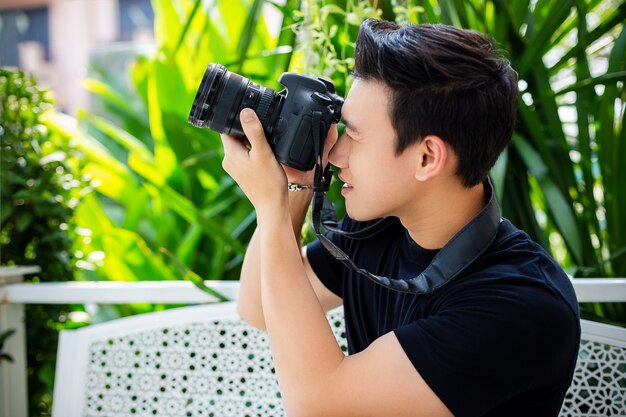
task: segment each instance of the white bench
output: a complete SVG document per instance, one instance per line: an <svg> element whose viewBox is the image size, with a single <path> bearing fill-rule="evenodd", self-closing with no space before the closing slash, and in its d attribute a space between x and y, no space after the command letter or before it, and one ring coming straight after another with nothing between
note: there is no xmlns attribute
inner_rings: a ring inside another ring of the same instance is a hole
<svg viewBox="0 0 626 417"><path fill-rule="evenodd" d="M265 333L249 326L239 319L233 302L187 307L134 316L70 331L62 331L60 336L52 415L56 417L116 416L191 416L240 417L249 416L278 417L284 415L268 342ZM341 311L328 314L339 341L345 345Z"/></svg>
<svg viewBox="0 0 626 417"><path fill-rule="evenodd" d="M151 417L155 416L254 417L279 417L284 415L269 348L265 333L250 327L237 317L234 302L193 306L124 318L75 330L63 330L60 337L52 415L56 417ZM582 320L583 333L580 352L573 382L559 416L609 416L626 415L626 329ZM341 310L335 310L328 315L338 341L345 351L346 343Z"/></svg>

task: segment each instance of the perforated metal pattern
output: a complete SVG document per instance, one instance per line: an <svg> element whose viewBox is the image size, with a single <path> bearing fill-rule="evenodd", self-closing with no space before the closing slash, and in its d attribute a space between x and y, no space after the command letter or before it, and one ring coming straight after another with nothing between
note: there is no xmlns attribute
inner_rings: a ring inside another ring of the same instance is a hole
<svg viewBox="0 0 626 417"><path fill-rule="evenodd" d="M579 355L573 381L567 394L560 415L562 417L591 417L626 416L626 349L597 342L581 340Z"/></svg>
<svg viewBox="0 0 626 417"><path fill-rule="evenodd" d="M266 334L237 319L223 319L214 321L201 321L134 333L120 337L100 338L89 346L89 361L86 380L86 407L81 416L94 417L193 417L283 417L284 413L277 384ZM587 340L582 340L573 382L568 392L560 414L561 417L589 417L626 416L626 348ZM327 317L343 351L347 352L342 313L336 310Z"/></svg>
<svg viewBox="0 0 626 417"><path fill-rule="evenodd" d="M146 417L163 416L266 417L279 417L284 415L266 334L235 319L210 322L201 322L175 327L167 327L99 341L90 345L86 389L86 408L84 415L88 417ZM347 351L342 315L329 315L329 321L343 350Z"/></svg>

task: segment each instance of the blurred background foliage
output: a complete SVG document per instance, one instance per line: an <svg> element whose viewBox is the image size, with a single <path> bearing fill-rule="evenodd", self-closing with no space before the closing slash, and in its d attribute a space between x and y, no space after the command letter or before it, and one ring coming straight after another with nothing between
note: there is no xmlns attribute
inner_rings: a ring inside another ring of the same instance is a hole
<svg viewBox="0 0 626 417"><path fill-rule="evenodd" d="M84 162L83 172L97 181L96 192L86 195L76 214L79 224L91 233L89 243L78 240L76 249L82 256L77 279L110 279L121 280L170 279L181 274L158 249L164 248L184 265L206 279L236 279L255 220L251 206L221 167L222 150L216 133L189 125L186 119L199 82L209 62L218 62L254 81L279 90L278 75L289 70L328 77L334 81L340 94L345 95L351 82L353 47L360 21L372 16L404 23L445 23L490 33L519 73L521 95L515 139L492 173L504 214L548 249L572 276L626 276L626 197L621 180L626 177L624 129L624 81L626 77L626 4L621 0L507 1L465 0L431 1L287 0L284 5L262 0L245 0L204 2L199 0L154 0L156 46L153 52L137 58L127 73L130 90L125 90L105 68L94 68L94 76L84 84L102 103L106 116L82 113L73 127L52 117L47 125L75 140ZM605 319L626 321L626 312L621 305L585 306L585 312Z"/></svg>
<svg viewBox="0 0 626 417"><path fill-rule="evenodd" d="M74 117L51 111L45 113L43 123L63 147L71 145L65 163L75 167L87 185L73 214L77 235L73 242L75 280L118 280L122 281L184 279L186 269L205 279L237 279L245 248L255 226L255 215L249 202L221 167L222 152L218 134L187 124L188 112L208 62L218 62L258 83L279 90L278 76L286 70L331 78L344 97L352 81L354 42L362 19L376 17L403 23L444 23L490 33L520 75L519 119L513 142L491 172L504 215L549 250L562 266L574 277L626 277L626 195L623 183L626 173L626 154L624 88L626 77L626 3L622 0L378 0L286 0L281 3L267 0L153 0L155 48L137 55L123 77L102 65L91 68L91 77L84 82L102 111L83 112ZM582 305L584 317L626 325L626 306L617 303ZM100 306L90 312L92 322L128 314L158 309L164 306L135 305L122 307ZM341 216L344 210L336 181L330 192ZM58 278L72 276L68 271L53 275ZM1 224L5 228L5 206Z"/></svg>

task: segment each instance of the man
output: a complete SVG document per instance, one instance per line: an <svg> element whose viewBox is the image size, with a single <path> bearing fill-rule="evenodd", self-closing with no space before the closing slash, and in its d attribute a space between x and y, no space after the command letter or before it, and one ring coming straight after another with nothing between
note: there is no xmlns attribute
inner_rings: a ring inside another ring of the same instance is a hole
<svg viewBox="0 0 626 417"><path fill-rule="evenodd" d="M369 238L357 240L331 233L326 236L351 257L358 267L374 274L406 282L407 291L391 288L344 266L317 242L299 250L300 232L312 191L287 192L287 182L311 185L313 175L282 167L274 158L252 109L245 109L239 114L251 149L224 135L224 168L238 183L256 208L258 225L247 251L242 270L238 313L252 325L267 330L287 416L557 416L572 377L580 335L576 297L566 275L542 248L500 216L486 175L510 140L514 126L517 97L517 76L508 63L497 56L489 39L481 34L442 25L398 25L369 19L362 24L355 50L355 79L341 113L347 128L339 142L334 127L325 141L330 163L338 168L348 215L341 224L346 231L364 230L374 219L391 218L392 223ZM351 355L345 357L334 338L323 312L343 304Z"/></svg>

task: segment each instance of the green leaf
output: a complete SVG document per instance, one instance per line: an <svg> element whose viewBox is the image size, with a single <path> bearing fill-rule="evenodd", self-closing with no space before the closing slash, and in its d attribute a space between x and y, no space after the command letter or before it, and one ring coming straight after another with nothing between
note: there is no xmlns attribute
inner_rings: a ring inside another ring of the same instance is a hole
<svg viewBox="0 0 626 417"><path fill-rule="evenodd" d="M326 16L326 17L331 14L337 14L342 16L346 16L346 13L344 9L335 4L325 4L325 5L321 7L319 13L320 11L321 16Z"/></svg>
<svg viewBox="0 0 626 417"><path fill-rule="evenodd" d="M24 233L27 229L32 223L34 218L34 214L30 212L24 212L16 219L15 223L16 227L16 231L19 233Z"/></svg>
<svg viewBox="0 0 626 417"><path fill-rule="evenodd" d="M0 223L3 223L12 216L13 212L13 205L7 200L9 199L3 198L5 199L0 199Z"/></svg>
<svg viewBox="0 0 626 417"><path fill-rule="evenodd" d="M184 277L184 279L191 281L195 286L201 290L223 302L230 301L230 299L217 291L207 286L202 278L179 262L173 254L164 248L160 248L161 252L168 256L170 260Z"/></svg>
<svg viewBox="0 0 626 417"><path fill-rule="evenodd" d="M549 171L541 157L530 145L524 138L518 135L514 135L513 144L520 154L532 175L536 178L546 199L546 203L552 214L554 220L558 227L575 259L580 263L583 258L582 249L582 241L573 210L559 188L549 175Z"/></svg>
<svg viewBox="0 0 626 417"><path fill-rule="evenodd" d="M195 0L191 13L187 16L185 24L181 32L177 43L171 55L171 59L174 60L177 54L186 38L192 23L199 9L202 4L202 0Z"/></svg>
<svg viewBox="0 0 626 417"><path fill-rule="evenodd" d="M152 5L154 12L154 32L158 47L165 52L170 52L174 50L178 39L176 35L181 33L181 22L178 11L176 10L175 6L182 3L169 0L152 0Z"/></svg>
<svg viewBox="0 0 626 417"><path fill-rule="evenodd" d="M597 85L602 85L611 84L620 81L626 81L626 71L617 71L619 72L606 73L596 77L588 78L581 80L554 93L547 97L552 97L562 95L572 91L579 91L588 89L593 87Z"/></svg>
<svg viewBox="0 0 626 417"><path fill-rule="evenodd" d="M84 119L103 132L130 151L131 154L143 161L148 162L154 161L154 158L151 152L142 141L136 138L126 131L116 126L112 123L105 119L97 116L85 114Z"/></svg>
<svg viewBox="0 0 626 417"><path fill-rule="evenodd" d="M4 360L8 361L9 362L14 363L14 360L12 356L8 354L2 353L0 355L0 363Z"/></svg>
<svg viewBox="0 0 626 417"><path fill-rule="evenodd" d="M604 38L613 31L614 28L622 24L626 18L626 2L622 2L616 9L610 10L610 15L605 17L595 29L588 33L586 42L582 43L577 43L565 54L559 60L555 65L551 67L551 71L556 71L567 65L573 57L575 57L581 53L587 53L588 48L592 45L597 44L600 38Z"/></svg>
<svg viewBox="0 0 626 417"><path fill-rule="evenodd" d="M491 170L491 177L493 182L496 195L500 201L504 198L505 194L505 185L506 173L508 162L508 149L505 149L499 157L494 166Z"/></svg>
<svg viewBox="0 0 626 417"><path fill-rule="evenodd" d="M135 111L129 104L127 100L107 84L99 80L93 79L86 79L81 83L85 89L99 96L103 99L113 104L117 107L125 111L126 114L131 114Z"/></svg>
<svg viewBox="0 0 626 417"><path fill-rule="evenodd" d="M255 35L261 40L263 36L267 37L267 34L261 31L257 32L258 25L261 18L262 6L264 2L263 0L254 0L246 14L246 19L239 40L237 48L238 54L238 66L234 67L236 72L241 72L246 58L249 54L250 48Z"/></svg>
<svg viewBox="0 0 626 417"><path fill-rule="evenodd" d="M180 261L186 265L191 264L194 256L199 252L199 247L202 239L203 229L196 224L191 224L188 228L176 249L176 256Z"/></svg>
<svg viewBox="0 0 626 417"><path fill-rule="evenodd" d="M4 344L8 338L15 334L17 330L13 329L9 329L1 333L0 334L0 349L3 348Z"/></svg>
<svg viewBox="0 0 626 417"><path fill-rule="evenodd" d="M104 260L104 267L111 278L118 281L161 280L166 280L171 278L171 271L162 261L148 246L144 240L137 233L119 228L112 228L104 235L100 237L101 241L102 249L107 255Z"/></svg>
<svg viewBox="0 0 626 417"><path fill-rule="evenodd" d="M536 5L533 14L533 18L541 22L536 33L532 35L528 42L528 47L524 49L518 61L517 68L518 72L524 77L534 63L540 61L542 56L552 45L550 41L551 37L556 33L559 27L566 20L577 0L564 0L556 2L547 2L539 1ZM546 16L545 21L541 16Z"/></svg>

